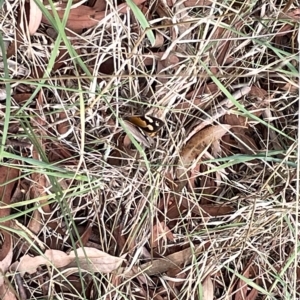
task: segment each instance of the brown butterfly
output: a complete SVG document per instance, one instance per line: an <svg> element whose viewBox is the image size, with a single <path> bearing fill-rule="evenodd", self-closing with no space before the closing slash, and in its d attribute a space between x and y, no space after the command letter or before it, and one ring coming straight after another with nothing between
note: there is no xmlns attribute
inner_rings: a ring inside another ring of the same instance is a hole
<svg viewBox="0 0 300 300"><path fill-rule="evenodd" d="M163 121L155 117L148 115L135 115L124 118L124 122L127 127L130 131L130 132L136 139L138 141L147 147L151 147L154 143L153 138L156 134L162 127L165 123Z"/></svg>

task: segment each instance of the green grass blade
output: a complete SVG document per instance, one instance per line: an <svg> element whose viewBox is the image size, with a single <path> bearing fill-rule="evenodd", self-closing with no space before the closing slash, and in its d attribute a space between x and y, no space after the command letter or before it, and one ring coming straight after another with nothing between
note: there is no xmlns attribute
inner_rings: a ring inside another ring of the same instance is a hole
<svg viewBox="0 0 300 300"><path fill-rule="evenodd" d="M148 38L151 43L151 45L154 45L155 43L155 38L153 33L152 30L149 30L150 26L150 25L142 12L136 4L131 0L126 0L126 2L139 22L143 29L144 30L146 30L146 34Z"/></svg>
<svg viewBox="0 0 300 300"><path fill-rule="evenodd" d="M6 143L7 136L10 118L11 100L11 87L10 83L5 83L6 96L5 109L5 116L3 128L1 143L0 150L0 161L2 161L3 157L4 147ZM2 35L0 32L0 46L2 54L4 69L4 77L9 80L9 73L8 66L7 62L6 51Z"/></svg>

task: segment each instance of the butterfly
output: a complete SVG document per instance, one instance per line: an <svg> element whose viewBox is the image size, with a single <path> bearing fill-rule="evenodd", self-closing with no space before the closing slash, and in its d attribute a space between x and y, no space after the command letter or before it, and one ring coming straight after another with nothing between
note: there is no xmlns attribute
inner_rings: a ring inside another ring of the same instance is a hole
<svg viewBox="0 0 300 300"><path fill-rule="evenodd" d="M150 115L135 115L124 118L123 120L130 132L136 139L138 141L147 147L151 147L152 146L154 142L153 138L162 127L163 127L164 123L163 121L157 118Z"/></svg>

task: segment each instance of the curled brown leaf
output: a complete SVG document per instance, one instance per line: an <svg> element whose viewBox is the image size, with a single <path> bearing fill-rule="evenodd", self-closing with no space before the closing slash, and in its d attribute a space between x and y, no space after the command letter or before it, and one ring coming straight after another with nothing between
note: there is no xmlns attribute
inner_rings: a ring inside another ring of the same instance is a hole
<svg viewBox="0 0 300 300"><path fill-rule="evenodd" d="M105 11L99 11L94 8L83 5L70 9L67 20L66 27L74 31L78 31L83 29L87 29L91 28L95 26L103 19L112 12L111 10ZM57 13L60 19L62 20L64 16L65 12L66 4L61 4L57 6ZM128 9L128 5L123 3L123 4L118 5L117 10L120 14L126 13L127 9ZM134 4L138 5L142 4L146 0L134 0ZM49 20L43 15L42 22L50 25ZM49 12L53 15L52 11Z"/></svg>
<svg viewBox="0 0 300 300"><path fill-rule="evenodd" d="M80 248L75 251L72 251L68 254L62 251L58 250L47 250L43 255L32 257L28 255L23 256L20 260L11 265L11 271L19 271L22 277L26 273L32 274L36 272L37 267L41 265L55 266L56 268L60 268L64 267L68 268L79 267L83 270L87 270L93 272L109 273L113 271L119 267L124 260L124 257L118 257L112 256L104 252L94 248L87 247L83 248Z"/></svg>
<svg viewBox="0 0 300 300"><path fill-rule="evenodd" d="M193 136L187 143L182 150L180 154L180 160L179 162L180 166L177 171L177 178L180 178L186 171L186 170L196 157L198 157L205 149L205 148L209 146L214 142L220 139L232 126L221 124L216 126L210 126L200 131Z"/></svg>

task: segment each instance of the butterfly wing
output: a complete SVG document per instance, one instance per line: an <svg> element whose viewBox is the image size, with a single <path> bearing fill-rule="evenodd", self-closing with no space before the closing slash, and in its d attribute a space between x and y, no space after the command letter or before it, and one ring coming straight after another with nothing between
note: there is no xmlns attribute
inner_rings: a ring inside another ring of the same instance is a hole
<svg viewBox="0 0 300 300"><path fill-rule="evenodd" d="M153 136L159 131L164 124L165 123L161 120L152 116L146 115L134 115L136 116L131 116L126 118L128 121L140 128L144 131L148 133L148 135Z"/></svg>
<svg viewBox="0 0 300 300"><path fill-rule="evenodd" d="M153 145L154 142L152 138L143 131L144 130L134 124L128 120L124 120L122 121L126 124L125 125L130 132L135 138L135 139L141 143L145 146L149 148Z"/></svg>

